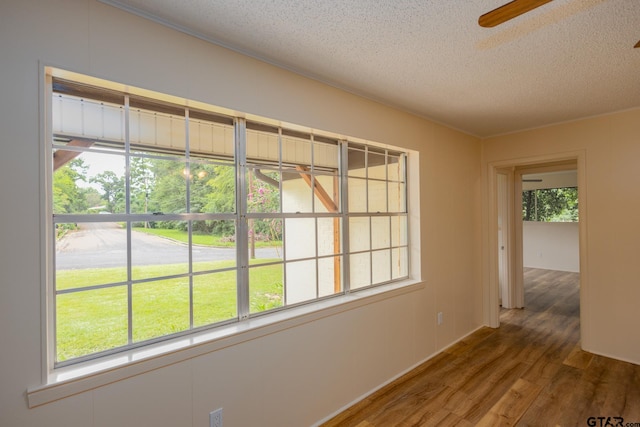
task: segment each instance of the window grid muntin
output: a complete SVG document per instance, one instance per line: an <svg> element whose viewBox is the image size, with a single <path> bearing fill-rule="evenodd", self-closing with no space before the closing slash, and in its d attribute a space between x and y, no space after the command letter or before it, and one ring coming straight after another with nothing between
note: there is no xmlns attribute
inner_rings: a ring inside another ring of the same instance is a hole
<svg viewBox="0 0 640 427"><path fill-rule="evenodd" d="M185 132L185 150L183 154L172 152L162 155L154 155L154 151L137 151L132 153L130 148L129 127L128 96L124 96L124 110L125 138L124 143L120 141L108 141L115 149L96 149L92 146L84 148L56 143L56 139L52 139L52 148L83 153L101 153L120 157L124 159L125 213L110 215L108 222L101 218L87 218L87 214L68 214L54 215L53 224L64 223L74 219L78 222L90 222L101 223L124 220L126 227L127 253L127 281L80 287L62 290L56 290L54 274L54 299L59 295L87 292L120 287L127 287L127 325L128 344L123 347L117 347L116 352L121 348L132 348L138 346L133 336L133 285L158 282L183 278L189 278L189 329L173 334L165 335L141 341L141 345L162 340L185 333L189 333L193 329L193 300L192 296L193 282L193 261L192 257L193 239L192 221L188 219L191 207L189 201L190 193L190 179L185 179L186 194L187 198L185 208L187 215L181 214L170 215L170 220L181 220L187 222L188 232L188 241L186 251L188 260L186 273L181 274L159 275L138 279L132 277L133 266L132 261L133 247L131 239L132 226L134 222L159 219L155 215L131 213L131 157L147 158L184 163L185 175L189 177L190 169L190 156L188 143L189 131L188 109L184 108L185 114L184 120ZM86 354L63 361L57 361L54 366L63 366L112 352L108 350ZM200 214L199 218L207 220L221 219L220 214ZM54 355L57 360L57 339L54 339ZM199 163L218 164L230 164L219 162L207 162L199 159ZM71 140L76 138L60 133L55 136L58 138L67 136ZM169 220L166 215L162 215L162 220ZM58 304L54 302L54 310ZM53 319L58 319L56 314ZM224 270L236 270L231 268Z"/></svg>
<svg viewBox="0 0 640 427"><path fill-rule="evenodd" d="M320 293L319 268L319 261L324 259L341 258L341 272L342 278L341 283L342 293L349 291L349 253L348 233L349 227L347 219L352 214L348 214L348 183L346 179L348 175L348 151L352 147L345 141L335 142L338 147L338 165L342 164L337 173L329 171L323 171L321 167L317 166L314 158L317 146L313 135L310 135L309 141L311 154L311 158L309 171L303 172L309 175L312 183L311 192L311 197L312 212L289 215L282 211L282 197L280 197L280 212L274 216L284 220L290 217L300 218L304 217L315 218L314 224L316 237L315 246L315 257L301 258L289 261L286 255L286 247L283 243L283 260L273 264L282 264L286 276L286 268L284 268L288 262L296 262L311 260L315 260L316 270L316 299L321 299L333 296L319 297ZM236 212L229 214L208 214L198 213L195 217L191 213L191 205L188 200L186 205L187 217L182 214L163 215L162 220L180 220L187 221L188 227L188 270L190 296L189 300L190 324L189 330L152 339L150 342L161 341L173 336L188 334L195 330L207 329L213 325L207 325L193 328L193 276L207 274L220 271L240 271L242 266L238 262L235 267L194 272L192 251L193 247L193 229L192 220L223 219L236 219L236 236L240 236L241 225L250 215L246 215L246 209L242 210L237 208L241 204L238 199L242 199L241 194L246 187L245 185L238 185L246 176L239 171L246 168L249 162L241 160L238 154L238 150L242 145L236 137L236 151L235 160L232 165L226 158L212 163L205 161L201 163L205 164L230 166L230 164L236 169ZM188 171L191 167L189 144L189 110L185 107L185 126L186 144L184 157L174 156L164 152L154 155L152 151L131 151L130 138L126 137L126 177L125 183L126 189L126 213L119 215L126 217L128 242L127 246L131 248L131 240L132 223L138 221L146 219L152 220L159 218L148 215L130 214L130 207L131 200L130 161L131 157L135 155L139 157L167 159L166 155L183 160ZM335 254L319 256L318 221L320 217L341 218L342 223L339 230L341 237L341 250ZM316 202L316 197L313 189L318 175L338 177L338 192L334 197L334 201L338 207L338 213L322 212L315 212ZM371 223L371 217L378 214L389 217L397 215L406 217L407 200L406 195L406 178L397 181L404 184L404 211L399 213L386 212L382 213L374 212L356 213L356 216L368 216ZM384 149L385 157L385 171L387 179L382 181L389 183L396 181L388 179L388 158L391 153L403 161L401 171L406 176L406 154L399 152L392 152ZM359 148L363 148L365 155L365 188L367 211L369 210L368 190L369 184L368 179L379 181L377 178L368 178L368 158L366 154L370 149L368 145L355 145ZM280 172L289 170L282 162L282 138L283 132L282 128L278 128L279 158L277 168ZM395 246L391 245L387 248L381 249L391 251L403 249L408 252L408 223L407 225L406 245ZM74 151L84 151L95 152L95 149L78 149L54 144L54 148L70 149ZM123 282L107 285L100 285L94 288L99 289L114 286L124 286ZM91 358L95 355L92 353L80 358L71 359L70 363L75 363L81 359ZM236 239L236 252L248 254L242 250L240 242ZM172 276L165 276L149 279L147 281L153 281L162 278L181 277L186 275L176 275ZM235 119L233 128L236 135L240 133L238 129L239 119ZM147 280L134 281L130 279L126 283L130 290L133 283L141 283ZM190 188L191 184L188 178L186 182L188 199L191 195ZM238 317L221 323L223 323L233 322L243 318L238 309ZM64 222L64 216L54 219L54 224ZM387 186L386 197L387 211L389 207L389 191ZM129 114L125 114L125 121L128 128ZM105 154L113 154L112 150L103 150ZM136 343L124 347L126 348L137 347ZM239 280L236 284L237 288L243 288ZM380 154L379 149L373 149L372 153ZM130 265L131 250L127 250L128 256ZM131 274L131 267L127 266L128 274ZM131 319L129 319L129 332L131 332ZM369 251L371 262L371 254L374 250L372 247ZM408 258L405 267L408 274ZM144 341L139 345L146 345L149 341ZM293 307L307 302L292 304ZM279 186L282 194L282 179ZM370 271L370 278L373 279L373 271ZM89 222L103 222L98 219ZM286 233L286 226L283 226L283 233ZM262 215L252 215L256 217L266 217ZM67 362L59 362L57 366L64 364ZM77 288L85 291L90 288ZM97 138L88 138L97 142ZM199 152L197 156L206 155ZM391 282L400 279L393 279L393 273ZM120 347L113 352L121 351ZM392 226L389 233L393 233ZM125 103L128 103L128 96L126 99ZM72 292L67 290L62 293ZM127 104L125 109L129 109ZM242 216L240 212L245 212ZM372 233L371 226L369 232ZM215 323L216 327L220 323ZM127 129L125 133L129 134ZM368 286L377 286L377 284Z"/></svg>
<svg viewBox="0 0 640 427"><path fill-rule="evenodd" d="M277 131L278 159L271 159L267 162L263 159L255 159L247 160L247 167L250 171L254 167L259 170L269 170L278 173L280 177L279 184L280 195L279 200L279 212L246 212L247 219L277 219L282 221L282 259L267 263L261 263L257 265L246 265L250 269L266 265L281 266L283 281L283 305L277 309L285 308L291 305L289 298L288 266L294 263L315 260L316 271L315 276L316 300L319 296L319 279L317 246L319 239L316 231L315 240L316 252L315 257L307 257L290 259L288 252L287 235L290 231L287 219L315 218L313 230L317 230L317 218L326 216L340 218L340 211L333 213L315 212L316 197L314 190L316 183L315 179L318 174L330 176L339 176L339 169L333 172L320 168L316 168L315 154L317 146L313 135L298 140L309 144L304 148L309 150L309 167L303 165L300 170L294 163L284 163L284 146L283 141L284 129L280 127L267 130L271 135L275 136ZM284 207L283 188L286 174L293 176L307 176L310 183L307 195L312 198L310 212L291 212ZM341 252L331 254L331 257L342 256ZM253 312L250 316L262 314L264 312ZM333 202L339 207L341 203L337 200ZM337 150L338 157L336 160L339 166L340 158Z"/></svg>
<svg viewBox="0 0 640 427"><path fill-rule="evenodd" d="M408 247L408 235L407 239L407 245L393 245L393 225L391 221L391 217L403 217L408 218L406 196L406 156L401 156L387 149L380 149L373 147L356 145L355 147L350 147L349 152L362 152L364 159L364 174L357 173L348 174L349 180L361 181L365 182L366 205L364 211L349 212L349 218L369 218L369 245L368 249L348 251L349 257L369 254L369 286L359 286L357 290L381 285L408 277L408 257L402 269L406 268L407 274L394 279L394 251L400 251ZM389 247L374 248L372 218L381 217L389 218ZM384 182L386 211L370 211L371 198L369 192L369 182ZM388 250L390 280L374 283L374 269L376 265L373 258L375 253L380 253ZM400 211L391 211L389 186L394 183L403 184L405 194ZM376 156L384 155L384 178L376 178L369 175L370 158L369 153ZM397 156L400 169L398 180L389 180L389 156ZM399 229L402 224L398 223Z"/></svg>

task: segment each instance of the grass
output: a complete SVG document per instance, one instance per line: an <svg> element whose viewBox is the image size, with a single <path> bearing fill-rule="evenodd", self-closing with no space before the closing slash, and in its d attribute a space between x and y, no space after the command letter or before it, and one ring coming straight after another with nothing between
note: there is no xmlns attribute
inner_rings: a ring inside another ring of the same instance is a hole
<svg viewBox="0 0 640 427"><path fill-rule="evenodd" d="M229 241L227 237L210 234L202 234L193 232L192 235L192 240L193 244L206 246L221 247L235 247L235 241ZM148 234L166 238L184 243L188 243L188 233L185 231L174 229L151 228L135 227L134 230ZM272 241L268 242L260 241L255 241L255 247L265 247L280 246L283 244L279 241Z"/></svg>
<svg viewBox="0 0 640 427"><path fill-rule="evenodd" d="M58 295L56 299L56 328L57 360L62 361L128 344L128 285L98 289L93 289ZM132 323L132 342L139 342L190 329L190 316L189 277L161 279L131 285ZM193 276L193 328L236 318L237 312L236 269ZM283 268L281 264L250 268L250 311L254 313L278 307L283 304ZM58 271L56 279L58 290L83 288L95 285L121 282L126 280L126 271L121 268L103 268L99 269L67 270ZM186 265L181 264L136 267L132 272L133 277L158 277L186 273ZM215 267L221 269L233 266L234 261L217 261ZM199 263L194 263L194 271L203 270ZM254 264L263 263L267 260L260 260ZM209 261L207 269L212 268Z"/></svg>

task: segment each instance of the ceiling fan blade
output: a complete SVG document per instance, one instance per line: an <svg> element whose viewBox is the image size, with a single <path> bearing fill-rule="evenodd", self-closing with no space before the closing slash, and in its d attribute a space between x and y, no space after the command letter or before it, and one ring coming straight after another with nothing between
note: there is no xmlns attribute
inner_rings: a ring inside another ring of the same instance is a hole
<svg viewBox="0 0 640 427"><path fill-rule="evenodd" d="M634 48L640 48L640 41L639 41L635 44Z"/></svg>
<svg viewBox="0 0 640 427"><path fill-rule="evenodd" d="M506 4L480 16L478 22L481 27L493 27L503 23L516 17L532 10L552 1L553 0L514 0Z"/></svg>

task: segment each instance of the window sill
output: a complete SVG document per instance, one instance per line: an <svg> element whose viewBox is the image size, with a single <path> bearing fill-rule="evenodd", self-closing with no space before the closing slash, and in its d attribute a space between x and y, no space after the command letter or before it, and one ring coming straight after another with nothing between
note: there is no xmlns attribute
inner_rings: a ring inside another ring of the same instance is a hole
<svg viewBox="0 0 640 427"><path fill-rule="evenodd" d="M47 384L29 389L27 393L28 407L32 408L138 375L247 341L363 306L424 288L424 283L416 280L405 280L340 296L263 316L242 321L222 327L174 339L63 368L56 369L50 373Z"/></svg>

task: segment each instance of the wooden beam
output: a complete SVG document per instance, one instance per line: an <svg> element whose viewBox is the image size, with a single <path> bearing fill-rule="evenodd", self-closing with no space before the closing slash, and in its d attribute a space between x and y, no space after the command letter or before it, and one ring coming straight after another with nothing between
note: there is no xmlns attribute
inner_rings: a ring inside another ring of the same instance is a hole
<svg viewBox="0 0 640 427"><path fill-rule="evenodd" d="M329 212L334 213L338 213L338 207L319 182L314 181L313 189L314 193ZM311 176L302 172L308 172L307 166L297 165L296 170L300 172L300 175L305 182L311 187L312 185L312 181Z"/></svg>
<svg viewBox="0 0 640 427"><path fill-rule="evenodd" d="M53 170L54 172L81 154L83 153L79 151L75 151L59 149L53 153ZM77 147L91 147L94 143L93 141L81 140L77 140L73 139L66 146Z"/></svg>
<svg viewBox="0 0 640 427"><path fill-rule="evenodd" d="M334 201L339 196L339 181L337 176L334 176L333 189L334 198L331 198L321 184L316 180L313 181L313 191L326 209L333 214L339 211L338 207ZM334 292L341 292L341 264L339 256L334 256ZM334 254L340 254L340 218L335 217L333 221L333 236ZM302 178L311 188L312 184L312 180L310 175L304 172L308 171L308 167L301 165L297 165L296 168Z"/></svg>

